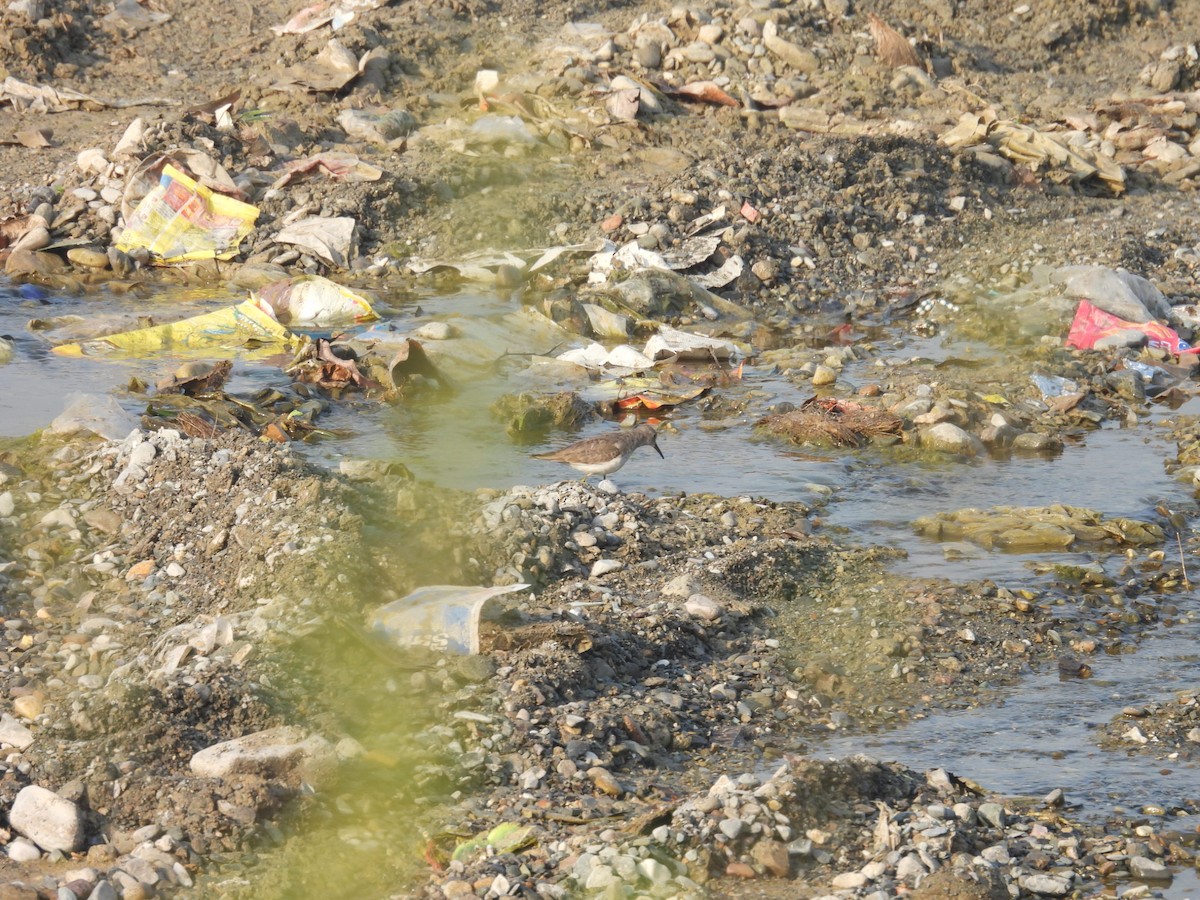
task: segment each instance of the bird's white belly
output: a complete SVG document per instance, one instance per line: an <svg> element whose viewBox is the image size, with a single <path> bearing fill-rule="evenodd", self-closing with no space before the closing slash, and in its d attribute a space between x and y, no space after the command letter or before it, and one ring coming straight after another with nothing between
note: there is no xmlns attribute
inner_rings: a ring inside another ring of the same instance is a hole
<svg viewBox="0 0 1200 900"><path fill-rule="evenodd" d="M610 460L598 463L588 463L576 462L571 464L575 469L588 476L597 475L607 475L616 471L621 468L625 461L624 457L618 456Z"/></svg>

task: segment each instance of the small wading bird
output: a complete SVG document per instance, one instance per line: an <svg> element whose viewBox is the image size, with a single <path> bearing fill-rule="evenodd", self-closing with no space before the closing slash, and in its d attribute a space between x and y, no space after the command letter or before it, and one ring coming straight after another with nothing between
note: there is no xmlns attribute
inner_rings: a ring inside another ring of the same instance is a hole
<svg viewBox="0 0 1200 900"><path fill-rule="evenodd" d="M630 430L613 432L579 441L553 452L534 454L534 458L567 463L584 474L584 480L593 475L607 476L621 468L637 448L650 445L665 460L664 455L656 442L656 432L651 424L642 424Z"/></svg>

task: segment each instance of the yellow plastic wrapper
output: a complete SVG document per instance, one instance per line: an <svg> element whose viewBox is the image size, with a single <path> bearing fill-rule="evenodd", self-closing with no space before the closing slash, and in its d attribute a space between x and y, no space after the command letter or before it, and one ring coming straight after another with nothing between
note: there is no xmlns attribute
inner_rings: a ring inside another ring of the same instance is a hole
<svg viewBox="0 0 1200 900"><path fill-rule="evenodd" d="M258 208L200 185L171 165L165 165L158 185L141 200L115 246L126 253L139 248L149 249L153 262L164 265L202 259L229 259L234 255L240 242L252 231L259 213Z"/></svg>
<svg viewBox="0 0 1200 900"><path fill-rule="evenodd" d="M247 300L235 306L175 322L53 347L53 353L68 357L113 356L138 358L167 353L178 355L200 354L206 357L268 345L266 353L276 353L295 338L291 333L253 300Z"/></svg>

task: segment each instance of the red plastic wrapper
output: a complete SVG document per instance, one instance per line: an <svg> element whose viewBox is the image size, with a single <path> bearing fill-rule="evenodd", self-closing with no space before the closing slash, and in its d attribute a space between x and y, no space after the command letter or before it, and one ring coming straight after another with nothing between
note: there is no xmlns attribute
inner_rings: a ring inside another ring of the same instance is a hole
<svg viewBox="0 0 1200 900"><path fill-rule="evenodd" d="M1104 338L1125 331L1134 330L1146 334L1149 346L1164 348L1173 354L1196 353L1172 328L1157 322L1136 323L1121 319L1098 308L1088 301L1083 299L1079 304L1066 341L1066 346L1075 349L1093 349L1096 343Z"/></svg>

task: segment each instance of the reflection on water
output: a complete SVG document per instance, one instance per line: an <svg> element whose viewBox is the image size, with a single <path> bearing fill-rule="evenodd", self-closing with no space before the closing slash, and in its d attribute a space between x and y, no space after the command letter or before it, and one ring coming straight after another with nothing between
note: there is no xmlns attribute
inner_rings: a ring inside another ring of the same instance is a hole
<svg viewBox="0 0 1200 900"><path fill-rule="evenodd" d="M1033 675L1000 692L999 701L977 709L939 713L882 734L832 736L814 747L812 755L838 757L861 753L887 761L897 761L920 771L939 767L968 777L990 790L1009 796L1042 797L1057 787L1065 792L1073 819L1096 822L1124 815L1145 819L1160 832L1193 833L1200 825L1200 815L1172 815L1182 804L1193 810L1200 805L1200 768L1193 762L1173 762L1138 753L1100 750L1095 732L1128 707L1166 699L1176 690L1194 689L1200 623L1194 619L1147 639L1137 653L1095 659L1096 678L1059 680L1057 674ZM1178 900L1200 896L1195 871L1184 870L1161 896ZM1169 811L1165 818L1139 816L1140 809L1155 804Z"/></svg>
<svg viewBox="0 0 1200 900"><path fill-rule="evenodd" d="M981 551L975 558L947 559L939 542L914 535L908 524L918 517L956 509L1004 506L1044 506L1058 503L1095 509L1109 516L1155 519L1154 508L1160 500L1185 497L1184 487L1166 474L1162 461L1175 450L1154 430L1108 428L1089 433L1081 444L1069 446L1059 457L989 460L946 466L891 464L878 458L859 458L847 474L855 485L869 485L864 491L849 486L830 513L830 522L849 528L856 538L865 542L891 543L901 539L909 554L908 560L897 564L897 572L965 580L982 578L1003 579L1027 576L1029 561L1079 563L1087 554L1011 554Z"/></svg>

